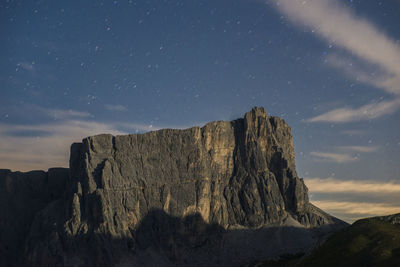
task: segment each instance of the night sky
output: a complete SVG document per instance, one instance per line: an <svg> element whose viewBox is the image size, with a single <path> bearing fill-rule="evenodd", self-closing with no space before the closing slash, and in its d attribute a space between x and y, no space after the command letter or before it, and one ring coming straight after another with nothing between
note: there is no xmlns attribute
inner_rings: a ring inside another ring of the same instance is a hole
<svg viewBox="0 0 400 267"><path fill-rule="evenodd" d="M350 222L356 218L400 212L400 1L279 0L259 1L254 0L158 1L0 1L0 168L25 171L60 166L68 167L69 145L89 135L104 133L139 133L162 128L185 128L216 120L231 120L241 117L254 106L264 106L269 115L280 116L288 122L293 131L298 175L303 177L310 190L311 201L327 211Z"/></svg>

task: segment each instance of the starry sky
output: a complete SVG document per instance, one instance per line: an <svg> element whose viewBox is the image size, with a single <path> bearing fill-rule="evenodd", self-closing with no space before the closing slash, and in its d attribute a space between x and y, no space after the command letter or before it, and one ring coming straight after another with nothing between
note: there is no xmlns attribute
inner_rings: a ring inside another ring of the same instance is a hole
<svg viewBox="0 0 400 267"><path fill-rule="evenodd" d="M400 212L400 6L400 0L373 1L317 0L197 0L175 1L171 0L69 1L8 1L0 0L0 168L24 171L60 166L68 167L69 145L89 135L104 133L139 133L162 128L185 128L216 120L231 120L241 117L254 106L264 106L269 115L280 116L288 122L293 130L297 170L309 188L311 201L328 212L350 222L358 218Z"/></svg>

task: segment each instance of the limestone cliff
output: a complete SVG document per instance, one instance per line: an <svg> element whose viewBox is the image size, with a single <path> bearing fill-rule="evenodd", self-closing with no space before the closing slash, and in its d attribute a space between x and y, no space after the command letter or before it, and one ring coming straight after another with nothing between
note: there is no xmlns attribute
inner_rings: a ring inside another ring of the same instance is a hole
<svg viewBox="0 0 400 267"><path fill-rule="evenodd" d="M208 123L203 128L195 127L183 130L167 129L141 134L114 136L105 134L89 137L71 146L70 173L63 200L52 203L36 214L25 242L23 256L25 264L36 265L80 266L95 265L199 265L239 265L247 263L256 258L274 257L280 254L304 251L315 245L326 233L346 225L320 210L309 203L307 189L302 179L298 178L295 167L293 142L290 127L280 118L268 116L263 108L254 108L242 118L230 122L222 121Z"/></svg>

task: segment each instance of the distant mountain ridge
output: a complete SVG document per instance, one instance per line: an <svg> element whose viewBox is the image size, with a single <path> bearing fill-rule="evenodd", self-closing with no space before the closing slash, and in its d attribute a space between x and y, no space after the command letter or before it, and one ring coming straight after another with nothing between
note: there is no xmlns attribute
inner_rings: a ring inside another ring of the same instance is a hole
<svg viewBox="0 0 400 267"><path fill-rule="evenodd" d="M57 169L56 178L52 169L47 173L43 172L13 173L7 170L0 171L0 187L1 207L9 216L0 218L0 226L8 232L0 236L0 264L38 266L156 266L239 266L256 259L275 257L284 253L295 253L307 251L323 240L326 235L348 225L309 203L307 186L296 174L291 128L281 118L268 116L264 109L255 107L242 118L230 122L222 121L208 123L203 128L195 127L183 130L167 129L141 134L114 136L105 134L89 137L71 146L70 169ZM22 212L26 213L26 217L19 217ZM37 203L29 200L42 199Z"/></svg>

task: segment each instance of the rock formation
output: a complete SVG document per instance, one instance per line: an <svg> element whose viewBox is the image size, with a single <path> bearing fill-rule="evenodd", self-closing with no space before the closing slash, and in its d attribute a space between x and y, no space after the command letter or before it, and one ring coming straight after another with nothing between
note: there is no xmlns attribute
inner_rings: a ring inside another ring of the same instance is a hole
<svg viewBox="0 0 400 267"><path fill-rule="evenodd" d="M1 212L0 219L0 266L18 266L23 265L21 257L26 239L30 231L32 222L38 213L51 203L62 198L69 175L69 170L62 168L48 169L48 172L40 171L33 171L25 173L17 172L12 172L9 170L0 170L0 208Z"/></svg>
<svg viewBox="0 0 400 267"><path fill-rule="evenodd" d="M325 213L309 203L307 188L302 179L298 178L295 167L293 142L290 127L280 118L268 116L263 108L254 108L243 117L230 122L222 121L208 123L203 128L195 127L183 130L167 129L141 134L114 136L106 134L89 137L71 146L69 177L62 173L54 180L67 182L65 187L57 186L57 199L51 203L47 195L42 195L43 200L31 210L30 217L21 224L25 228L17 247L11 248L16 253L7 255L9 261L19 256L27 266L91 266L128 265L199 266L242 265L258 258L274 257L283 253L294 253L309 250L328 233L347 225L341 221ZM39 191L53 192L50 185L50 169L48 174L42 173L46 182L36 183ZM2 171L0 175L0 184L9 184L15 175ZM18 222L22 221L15 209L5 207ZM7 188L5 193L1 190L2 206L7 204L2 200L12 194ZM13 195L19 205L24 205L25 196ZM2 246L9 237L1 237ZM20 210L30 209L28 204Z"/></svg>

